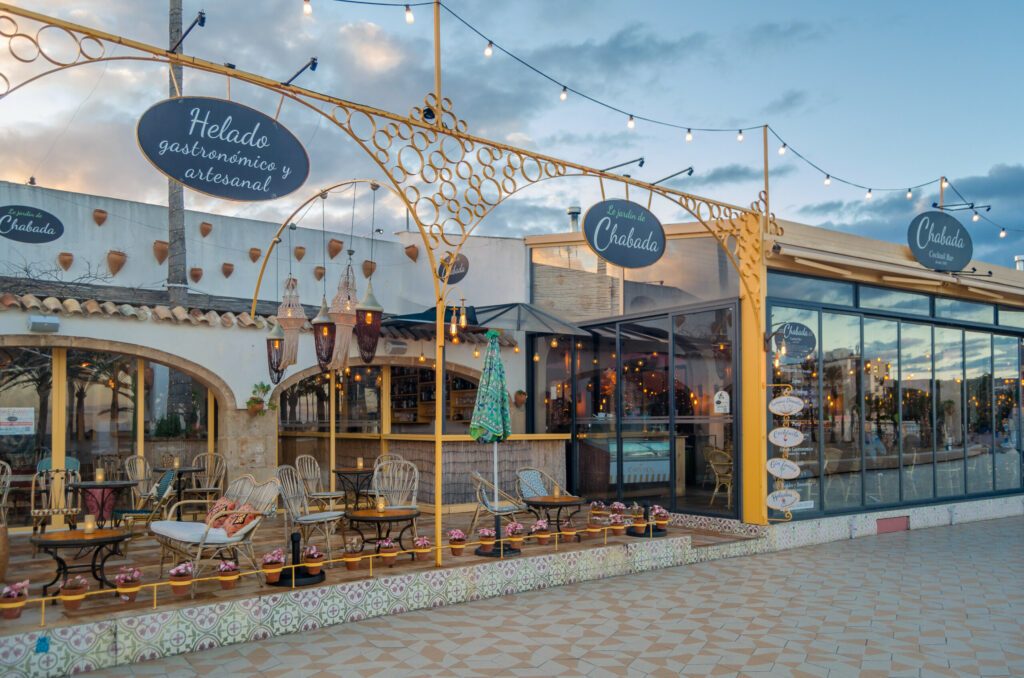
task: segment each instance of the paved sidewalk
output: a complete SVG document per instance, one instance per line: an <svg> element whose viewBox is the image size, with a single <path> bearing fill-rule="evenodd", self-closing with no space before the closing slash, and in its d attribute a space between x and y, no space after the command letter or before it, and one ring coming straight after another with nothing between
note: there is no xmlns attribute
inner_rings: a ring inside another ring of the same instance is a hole
<svg viewBox="0 0 1024 678"><path fill-rule="evenodd" d="M759 676L1024 676L1024 518L1013 518L874 537L671 569L382 618L118 668L94 675L117 676L139 675L438 676Z"/></svg>

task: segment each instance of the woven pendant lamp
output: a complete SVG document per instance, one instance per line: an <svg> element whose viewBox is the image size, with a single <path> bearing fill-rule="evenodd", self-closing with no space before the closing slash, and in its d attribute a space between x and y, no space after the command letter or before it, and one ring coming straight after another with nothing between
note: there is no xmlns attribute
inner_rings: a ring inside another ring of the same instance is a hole
<svg viewBox="0 0 1024 678"><path fill-rule="evenodd" d="M300 331L307 319L304 310L299 301L298 280L290 274L285 280L282 301L278 309L277 320L284 333L284 341L281 370L297 362L298 340Z"/></svg>

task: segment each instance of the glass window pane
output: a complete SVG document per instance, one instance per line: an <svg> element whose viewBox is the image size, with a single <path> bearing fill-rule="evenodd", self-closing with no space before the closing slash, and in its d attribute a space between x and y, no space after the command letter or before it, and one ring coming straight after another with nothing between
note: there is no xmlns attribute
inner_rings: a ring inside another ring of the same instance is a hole
<svg viewBox="0 0 1024 678"><path fill-rule="evenodd" d="M676 426L674 441L675 483L674 491L677 510L713 511L718 513L733 514L737 503L737 480L734 474L736 449L735 442L735 395L733 369L734 325L732 308L726 308L686 314L673 317L675 350L674 383Z"/></svg>
<svg viewBox="0 0 1024 678"><path fill-rule="evenodd" d="M965 332L965 349L967 416L966 446L967 450L967 492L972 493L991 491L993 486L992 463L993 430L992 423L992 406L991 335L985 333Z"/></svg>
<svg viewBox="0 0 1024 678"><path fill-rule="evenodd" d="M996 490L1016 488L1020 487L1021 479L1018 409L1018 340L1014 337L996 335L993 340L995 418L995 486Z"/></svg>
<svg viewBox="0 0 1024 678"><path fill-rule="evenodd" d="M899 503L899 437L897 431L899 416L898 377L899 373L898 322L865 317L863 324L864 347L865 433L864 443L865 457L865 497L867 505L885 505Z"/></svg>
<svg viewBox="0 0 1024 678"><path fill-rule="evenodd" d="M769 272L767 294L771 297L786 299L809 301L817 303L852 306L854 302L854 284L775 272Z"/></svg>
<svg viewBox="0 0 1024 678"><path fill-rule="evenodd" d="M616 496L617 460L618 456L615 427L616 413L616 334L614 325L589 328L597 335L585 344L580 356L580 366L577 372L577 391L580 395L581 401L577 408L577 460L579 472L579 491L583 496L604 499Z"/></svg>
<svg viewBox="0 0 1024 678"><path fill-rule="evenodd" d="M595 255L586 244L531 248L531 298L533 303L561 318L572 321L612 317L622 313L622 269L606 262Z"/></svg>
<svg viewBox="0 0 1024 678"><path fill-rule="evenodd" d="M825 443L824 454L824 500L826 511L861 506L861 408L860 383L861 363L860 340L860 316L842 314L824 313L822 317L822 378L824 393L823 411Z"/></svg>
<svg viewBox="0 0 1024 678"><path fill-rule="evenodd" d="M0 430L0 459L11 465L12 477L7 503L7 519L10 526L31 525L30 502L31 479L39 460L50 455L51 392L52 388L51 353L49 349L27 348L0 348L0 408L13 408L5 411L5 416L16 420Z"/></svg>
<svg viewBox="0 0 1024 678"><path fill-rule="evenodd" d="M281 394L279 408L280 431L329 431L329 396L328 387L329 379L327 375L319 374L303 379L285 389Z"/></svg>
<svg viewBox="0 0 1024 678"><path fill-rule="evenodd" d="M532 399L534 430L529 433L568 433L571 427L572 417L571 365L573 344L571 338L552 336L534 337L531 354L532 358L531 366L534 372L534 393ZM531 399L524 391L513 394L512 410L512 433L526 433L526 407ZM581 349L583 343L579 341Z"/></svg>
<svg viewBox="0 0 1024 678"><path fill-rule="evenodd" d="M936 327L934 331L935 351L935 397L937 417L936 426L936 485L938 497L964 495L964 420L963 397L963 331L955 329Z"/></svg>
<svg viewBox="0 0 1024 678"><path fill-rule="evenodd" d="M628 314L669 308L700 301L709 301L734 297L738 294L738 277L724 250L715 239L708 237L668 238L664 256L651 266L635 269L624 269L624 284L623 288L624 312Z"/></svg>
<svg viewBox="0 0 1024 678"><path fill-rule="evenodd" d="M774 332L787 323L800 323L807 327L814 339L815 350L808 353L787 349L782 353L783 342L772 341L769 356L773 369L773 378L769 386L769 399L788 393L804 400L804 409L789 420L789 426L797 429L803 433L804 439L800 445L789 449L789 458L794 460L801 468L801 475L794 480L780 481L771 478L769 490L784 488L798 490L802 501L791 509L795 511L806 510L819 511L820 448L818 434L820 410L819 405L818 353L820 343L818 335L819 315L816 311L777 306L771 308L771 327ZM769 417L769 431L783 425L783 419L776 414ZM769 457L783 457L782 448L769 444ZM771 509L770 516L776 518L783 514Z"/></svg>
<svg viewBox="0 0 1024 678"><path fill-rule="evenodd" d="M478 380L461 375L449 370L446 374L445 389L446 416L445 425L445 433L452 434L464 434L468 433L477 394Z"/></svg>
<svg viewBox="0 0 1024 678"><path fill-rule="evenodd" d="M999 325L1009 327L1024 329L1024 311L1000 308L998 317L999 319Z"/></svg>
<svg viewBox="0 0 1024 678"><path fill-rule="evenodd" d="M436 397L435 370L431 367L409 367L393 366L392 371L392 433L425 434L433 433ZM476 399L477 381L448 370L445 375L445 433L462 434L467 433Z"/></svg>
<svg viewBox="0 0 1024 678"><path fill-rule="evenodd" d="M861 308L882 310L888 312L921 315L930 315L930 299L928 295L897 291L889 289L862 285L860 289L859 298Z"/></svg>
<svg viewBox="0 0 1024 678"><path fill-rule="evenodd" d="M145 453L147 461L154 467L161 466L164 454L179 456L185 462L191 462L196 455L207 453L207 388L188 374L169 366L148 360L144 362L145 378Z"/></svg>
<svg viewBox="0 0 1024 678"><path fill-rule="evenodd" d="M932 497L934 481L933 474L932 378L932 330L931 326L902 323L900 338L900 365L902 417L902 481L904 501L914 501Z"/></svg>
<svg viewBox="0 0 1024 678"><path fill-rule="evenodd" d="M69 349L67 356L68 386L66 456L79 459L83 478L90 478L100 456L111 455L122 457L135 454L137 440L135 409L136 375L137 358L114 353ZM175 399L164 408L176 408L168 411L179 413L178 430L184 431L188 423L183 418L188 409L191 393L183 388L174 392ZM147 386L152 390L156 382L154 375Z"/></svg>
<svg viewBox="0 0 1024 678"><path fill-rule="evenodd" d="M337 373L335 380L335 387L337 391L336 402L335 422L336 433L340 435L347 433L380 433L381 387L382 383L381 366L361 366Z"/></svg>
<svg viewBox="0 0 1024 678"><path fill-rule="evenodd" d="M935 313L936 317L988 324L994 324L994 306L986 304L939 297L935 299Z"/></svg>

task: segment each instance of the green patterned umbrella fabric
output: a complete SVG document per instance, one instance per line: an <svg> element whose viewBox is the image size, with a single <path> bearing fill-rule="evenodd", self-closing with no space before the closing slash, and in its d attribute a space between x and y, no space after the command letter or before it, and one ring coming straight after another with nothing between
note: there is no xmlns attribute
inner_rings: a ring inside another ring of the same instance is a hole
<svg viewBox="0 0 1024 678"><path fill-rule="evenodd" d="M499 332L492 329L487 332L488 345L485 357L475 405L468 433L475 441L483 443L494 443L506 440L511 433L509 399L505 370L500 354L498 342Z"/></svg>

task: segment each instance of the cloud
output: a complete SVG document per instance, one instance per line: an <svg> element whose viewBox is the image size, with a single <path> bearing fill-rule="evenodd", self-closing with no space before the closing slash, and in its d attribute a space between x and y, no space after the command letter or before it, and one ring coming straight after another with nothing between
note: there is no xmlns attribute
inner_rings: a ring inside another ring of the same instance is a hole
<svg viewBox="0 0 1024 678"><path fill-rule="evenodd" d="M822 39L828 32L826 28L801 21L788 22L790 23L764 22L755 25L745 32L744 37L747 44L756 49L777 49L786 50L792 48L795 43L803 43L816 41Z"/></svg>
<svg viewBox="0 0 1024 678"><path fill-rule="evenodd" d="M714 168L707 172L703 172L697 169L692 177L686 177L668 182L665 185L680 190L689 190L697 186L707 186L755 181L763 181L763 171L758 167L735 164L729 164ZM772 177L781 177L790 175L795 171L792 165L784 165L772 171Z"/></svg>
<svg viewBox="0 0 1024 678"><path fill-rule="evenodd" d="M761 110L763 114L771 116L789 114L802 109L808 105L808 94L805 90L790 89L783 92L777 97L768 102Z"/></svg>

